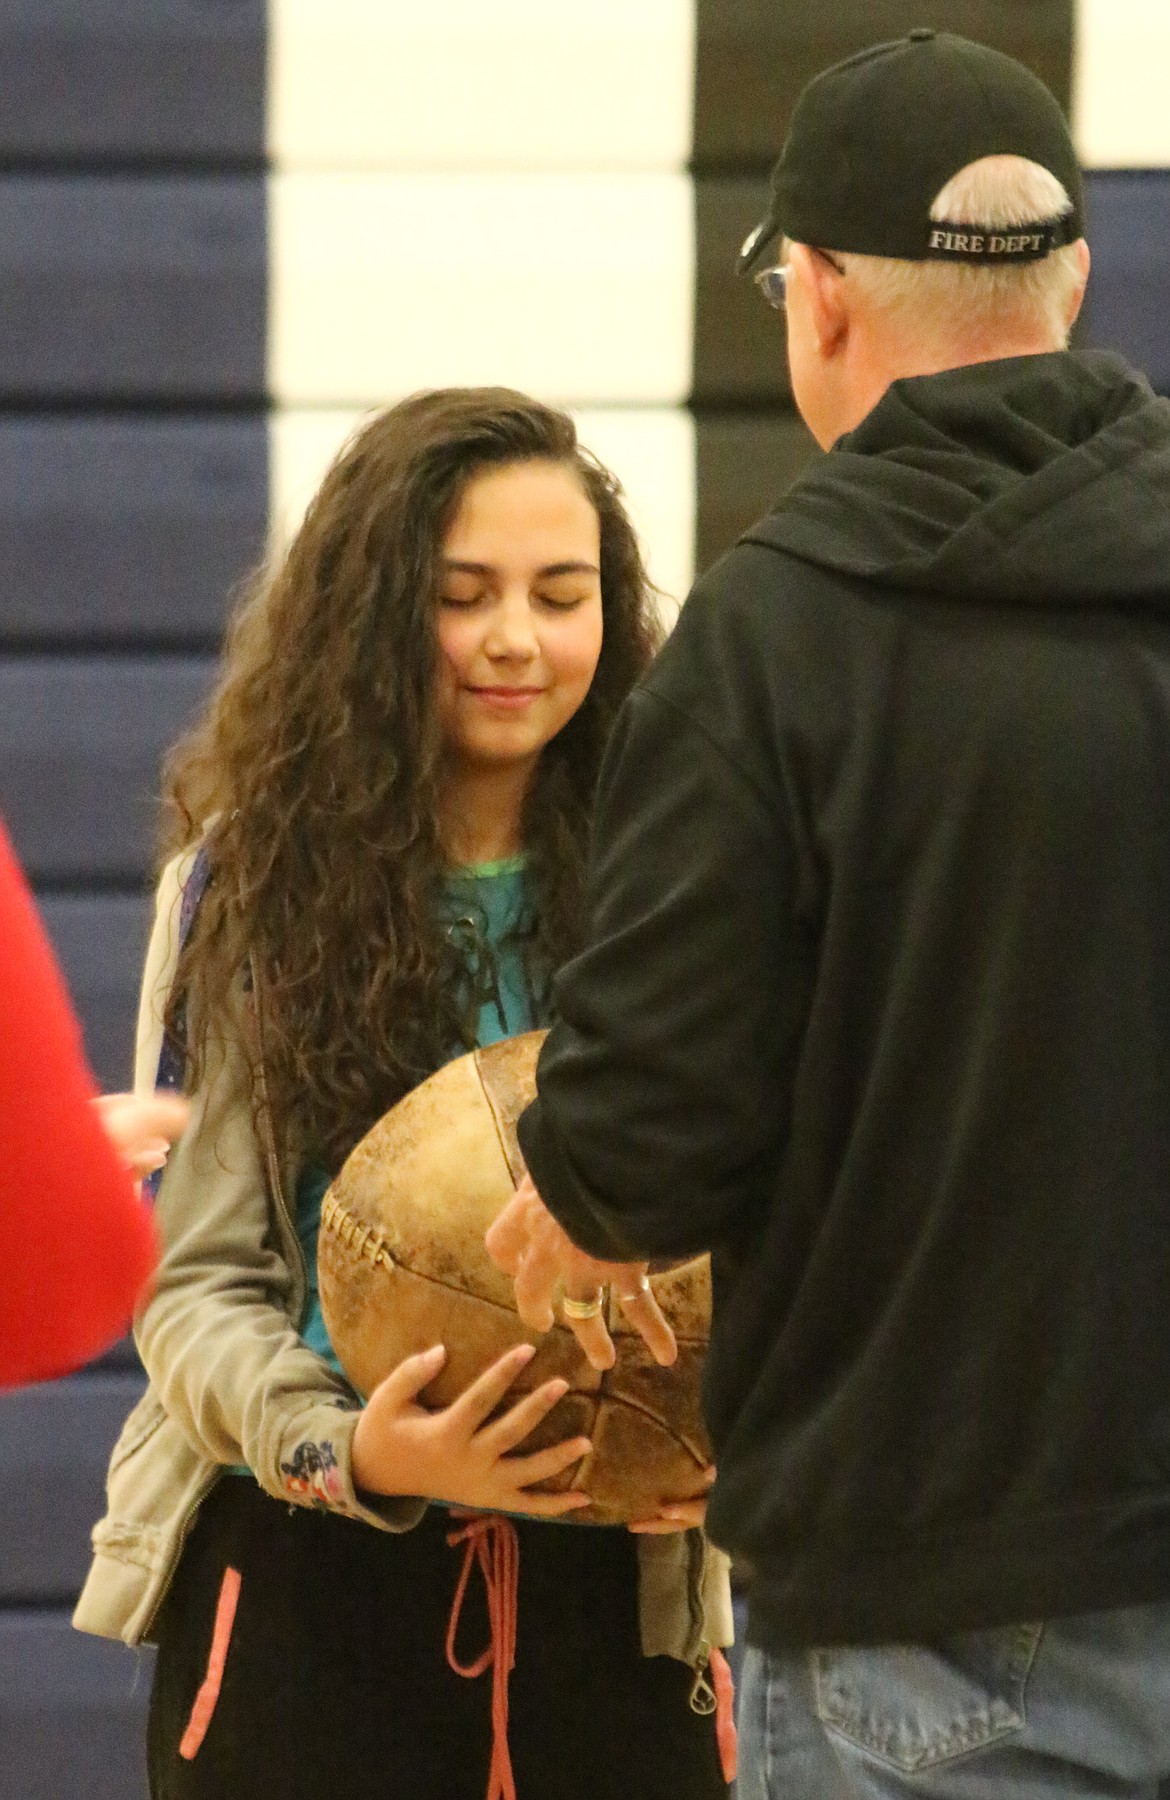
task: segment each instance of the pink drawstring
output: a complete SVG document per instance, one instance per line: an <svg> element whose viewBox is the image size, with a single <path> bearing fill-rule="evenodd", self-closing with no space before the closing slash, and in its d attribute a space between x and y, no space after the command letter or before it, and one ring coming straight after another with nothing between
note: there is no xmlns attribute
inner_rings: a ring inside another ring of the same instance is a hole
<svg viewBox="0 0 1170 1800"><path fill-rule="evenodd" d="M460 1528L448 1534L448 1545L465 1544L465 1555L453 1601L446 1641L447 1662L454 1672L467 1679L478 1678L490 1665L493 1670L492 1699L493 1744L486 1800L517 1800L507 1736L508 1718L508 1678L515 1661L518 1596L519 1540L513 1523L503 1515L472 1515ZM737 1777L738 1745L733 1677L726 1656L718 1647L709 1652L708 1672L715 1697L715 1729L722 1773L728 1784ZM455 1643L463 1602L472 1568L477 1560L483 1576L489 1611L490 1641L478 1658L467 1666L458 1660Z"/></svg>
<svg viewBox="0 0 1170 1800"><path fill-rule="evenodd" d="M728 1784L736 1779L738 1756L738 1738L734 1709L735 1699L733 1678L728 1660L721 1649L714 1647L710 1652L708 1668L716 1699L716 1734L723 1776Z"/></svg>
<svg viewBox="0 0 1170 1800"><path fill-rule="evenodd" d="M241 1575L234 1567L228 1566L224 1572L218 1599L207 1669L204 1680L196 1696L188 1723L179 1746L179 1756L185 1760L194 1760L205 1737L218 1699L241 1586Z"/></svg>
<svg viewBox="0 0 1170 1800"><path fill-rule="evenodd" d="M510 1519L495 1514L472 1517L459 1529L448 1534L449 1546L465 1543L465 1554L449 1620L446 1645L447 1662L453 1671L464 1678L475 1679L492 1665L492 1715L493 1741L486 1800L516 1800L516 1791L507 1738L508 1716L508 1680L515 1661L518 1593L519 1539ZM479 1563L486 1589L490 1626L490 1642L480 1656L468 1666L459 1662L454 1646L463 1602L474 1561Z"/></svg>

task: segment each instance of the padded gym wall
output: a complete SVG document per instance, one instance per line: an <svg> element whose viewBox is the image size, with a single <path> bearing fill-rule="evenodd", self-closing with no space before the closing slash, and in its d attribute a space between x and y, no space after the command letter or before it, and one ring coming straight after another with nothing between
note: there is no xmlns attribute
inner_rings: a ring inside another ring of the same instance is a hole
<svg viewBox="0 0 1170 1800"><path fill-rule="evenodd" d="M263 548L268 515L266 89L269 27L263 0L2 0L0 19L0 805L33 878L84 1019L91 1058L107 1086L128 1081L137 966L143 953L160 755L204 692L220 638L229 587ZM149 1660L71 1631L68 1617L83 1571L110 1445L143 1380L129 1345L76 1378L0 1397L0 1453L18 1470L0 1528L0 1795L3 1800L135 1800L144 1793L142 1730Z"/></svg>
<svg viewBox="0 0 1170 1800"><path fill-rule="evenodd" d="M585 440L622 475L658 581L673 601L815 454L788 394L782 324L733 273L737 246L760 212L793 97L814 70L872 40L926 23L982 38L1029 61L1070 107L1086 167L1095 263L1085 336L1124 349L1170 393L1170 345L1165 332L1170 228L1170 14L1160 0L537 0L19 0L0 3L0 798L80 1004L93 1063L106 1086L127 1080L138 967L144 945L160 756L206 692L232 587L272 540L284 539L332 453L363 411L423 385L508 381L573 407ZM148 1658L77 1636L67 1625L111 1440L143 1377L125 1346L78 1378L0 1399L0 1452L13 1472L0 1531L0 1800L138 1800Z"/></svg>

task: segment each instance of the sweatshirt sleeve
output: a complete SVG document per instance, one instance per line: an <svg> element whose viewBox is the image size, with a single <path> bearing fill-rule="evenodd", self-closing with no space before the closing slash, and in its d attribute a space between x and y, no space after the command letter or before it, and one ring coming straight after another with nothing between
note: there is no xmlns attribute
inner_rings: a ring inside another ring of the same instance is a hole
<svg viewBox="0 0 1170 1800"><path fill-rule="evenodd" d="M520 1119L520 1144L538 1191L580 1247L604 1258L692 1254L717 1246L771 1190L787 1130L794 1060L812 979L812 936L796 924L797 849L779 761L769 748L749 667L718 637L716 612L692 599L652 675L626 702L613 734L600 781L589 876L589 934L586 948L561 973L555 988L557 1018L538 1062L538 1098Z"/></svg>
<svg viewBox="0 0 1170 1800"><path fill-rule="evenodd" d="M143 1363L162 1404L193 1447L212 1462L247 1465L265 1491L286 1502L328 1508L393 1531L413 1528L426 1506L414 1497L365 1496L353 1486L352 1442L361 1406L350 1386L302 1340L290 1315L298 1283L275 1219L270 1175L256 1127L246 1024L242 1013L210 1038L204 1078L190 1095L191 1121L167 1161L155 1203L164 1249L151 1292L136 1321L136 1339ZM138 1080L153 1082L165 1011L179 956L182 892L189 861L176 861L163 873L144 976L138 1038Z"/></svg>
<svg viewBox="0 0 1170 1800"><path fill-rule="evenodd" d="M3 1300L0 1304L0 1387L57 1376L97 1355L124 1331L156 1260L156 1238L150 1215L108 1139L91 1102L95 1091L66 987L7 837L0 827L0 1124L3 1141L3 1195L0 1201L0 1265L4 1270Z"/></svg>

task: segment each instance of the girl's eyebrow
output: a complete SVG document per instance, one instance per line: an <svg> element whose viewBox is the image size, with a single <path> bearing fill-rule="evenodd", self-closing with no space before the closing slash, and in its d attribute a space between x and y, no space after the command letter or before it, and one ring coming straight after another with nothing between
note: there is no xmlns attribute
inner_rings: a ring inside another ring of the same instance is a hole
<svg viewBox="0 0 1170 1800"><path fill-rule="evenodd" d="M598 576L600 572L598 566L587 562L567 561L540 567L536 572L539 577L550 578L570 574L584 574ZM487 576L497 573L495 566L483 563L444 558L444 566L448 571Z"/></svg>

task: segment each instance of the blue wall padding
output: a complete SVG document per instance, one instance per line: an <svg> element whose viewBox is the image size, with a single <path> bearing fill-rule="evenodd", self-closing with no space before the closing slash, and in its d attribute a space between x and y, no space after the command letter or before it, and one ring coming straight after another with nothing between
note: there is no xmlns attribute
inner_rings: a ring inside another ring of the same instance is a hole
<svg viewBox="0 0 1170 1800"><path fill-rule="evenodd" d="M104 885L140 886L153 866L160 758L190 720L209 684L213 660L199 657L132 657L0 656L0 808L31 878L40 884L70 887Z"/></svg>
<svg viewBox="0 0 1170 1800"><path fill-rule="evenodd" d="M1098 171L1086 176L1087 234L1094 260L1083 313L1082 342L1119 351L1145 373L1159 393L1170 394L1170 326L1166 306L1167 256L1170 249L1170 170Z"/></svg>
<svg viewBox="0 0 1170 1800"><path fill-rule="evenodd" d="M213 648L219 641L230 589L263 552L268 508L267 430L260 414L246 419L43 416L0 419L0 643L116 645L120 643Z"/></svg>
<svg viewBox="0 0 1170 1800"><path fill-rule="evenodd" d="M13 159L109 161L195 159L214 162L258 160L263 156L267 5L264 0L6 0L0 15L0 157Z"/></svg>
<svg viewBox="0 0 1170 1800"><path fill-rule="evenodd" d="M127 1334L90 1365L90 1370L95 1372L126 1371L141 1372L141 1365L132 1336Z"/></svg>
<svg viewBox="0 0 1170 1800"><path fill-rule="evenodd" d="M101 1088L124 1089L131 1081L139 982L151 916L150 902L144 894L69 895L42 896L40 907L83 1024L87 1054Z"/></svg>
<svg viewBox="0 0 1170 1800"><path fill-rule="evenodd" d="M0 400L223 402L262 399L265 389L266 296L265 182L261 175L210 177L13 175L0 182Z"/></svg>
<svg viewBox="0 0 1170 1800"><path fill-rule="evenodd" d="M83 1373L69 1379L28 1387L0 1395L0 1455L6 1467L20 1466L22 1476L6 1493L0 1528L0 1605L70 1604L79 1589L89 1564L91 1527L104 1510L104 1483L109 1454L126 1417L144 1388L143 1376L132 1372Z"/></svg>
<svg viewBox="0 0 1170 1800"><path fill-rule="evenodd" d="M66 1613L14 1610L0 1614L0 1800L134 1800L146 1800L144 1749L146 1711L149 1697L151 1653L73 1632Z"/></svg>

